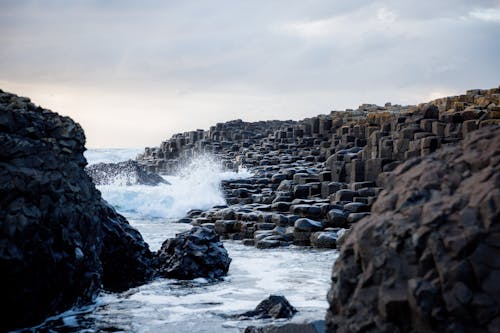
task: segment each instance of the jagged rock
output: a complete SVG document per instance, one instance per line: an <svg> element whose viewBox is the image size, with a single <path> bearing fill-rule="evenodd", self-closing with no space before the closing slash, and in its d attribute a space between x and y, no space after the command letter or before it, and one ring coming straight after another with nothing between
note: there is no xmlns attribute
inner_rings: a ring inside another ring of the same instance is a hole
<svg viewBox="0 0 500 333"><path fill-rule="evenodd" d="M147 245L136 230L102 200L100 194L84 170L86 161L83 155L85 139L83 131L79 125L69 118L35 106L30 100L0 91L0 269L3 279L0 290L5 305L0 323L0 331L34 325L49 316L68 309L75 305L90 302L103 285L108 290L120 290L147 280L153 272L148 266L151 255Z"/></svg>
<svg viewBox="0 0 500 333"><path fill-rule="evenodd" d="M117 184L130 186L131 185L144 185L155 186L161 184L169 184L167 181L157 174L148 171L136 161L132 160L116 163L100 163L91 165L86 167L86 171L96 185L104 185Z"/></svg>
<svg viewBox="0 0 500 333"><path fill-rule="evenodd" d="M179 234L174 238L166 240L158 252L157 266L160 274L165 277L186 280L197 278L219 279L227 274L231 260L214 230L201 227L194 227L190 230Z"/></svg>
<svg viewBox="0 0 500 333"><path fill-rule="evenodd" d="M110 291L123 291L142 284L151 279L156 273L153 264L154 254L149 250L149 246L145 243L140 233L128 223L126 219L109 206L103 202L103 206L101 214L101 219L103 232L102 239L102 249L100 258L103 270L102 279L103 288Z"/></svg>
<svg viewBox="0 0 500 333"><path fill-rule="evenodd" d="M400 165L388 179L385 189L374 204L371 215L354 225L334 266L328 300L330 305L326 320L328 332L376 331L381 332L421 332L425 331L454 332L491 332L499 330L500 306L500 248L500 126L475 131L457 146L444 148L429 156L410 160Z"/></svg>
<svg viewBox="0 0 500 333"><path fill-rule="evenodd" d="M291 318L297 311L288 301L284 296L272 295L260 302L254 310L243 313L237 316L238 318L245 317L251 317L263 319L264 318Z"/></svg>

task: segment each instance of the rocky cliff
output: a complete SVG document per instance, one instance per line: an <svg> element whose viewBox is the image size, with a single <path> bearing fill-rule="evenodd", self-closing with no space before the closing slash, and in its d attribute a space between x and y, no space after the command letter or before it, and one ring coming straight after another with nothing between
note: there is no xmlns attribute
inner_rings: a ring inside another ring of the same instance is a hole
<svg viewBox="0 0 500 333"><path fill-rule="evenodd" d="M370 216L363 219L354 226L333 269L332 287L328 295L330 306L327 317L328 332L497 332L500 325L500 126L475 131L458 145L444 148L429 156L411 159L398 167L385 179L384 190L374 204Z"/></svg>
<svg viewBox="0 0 500 333"><path fill-rule="evenodd" d="M82 128L72 120L36 106L28 99L0 91L0 271L3 277L0 287L3 309L0 331L8 329L36 324L48 316L67 309L74 305L89 302L101 287L110 290L122 290L147 280L153 272L150 266L151 253L139 233L128 224L126 220L105 203L84 170L86 161L83 155L85 139Z"/></svg>

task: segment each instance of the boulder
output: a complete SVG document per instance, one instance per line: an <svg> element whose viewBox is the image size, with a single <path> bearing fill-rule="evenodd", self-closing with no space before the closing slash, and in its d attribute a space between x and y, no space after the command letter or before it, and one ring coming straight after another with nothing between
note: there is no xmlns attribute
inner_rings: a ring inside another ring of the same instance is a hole
<svg viewBox="0 0 500 333"><path fill-rule="evenodd" d="M307 218L301 218L297 220L296 220L294 224L294 228L299 231L303 231L308 232L318 231L323 229L323 224L319 221L312 220Z"/></svg>
<svg viewBox="0 0 500 333"><path fill-rule="evenodd" d="M86 171L96 185L107 185L114 184L131 186L129 185L144 185L155 186L161 184L170 184L166 180L159 175L148 171L136 161L132 160L115 163L100 163L87 166Z"/></svg>
<svg viewBox="0 0 500 333"><path fill-rule="evenodd" d="M288 301L284 296L270 295L269 297L260 302L254 310L243 313L237 316L238 318L245 317L250 317L262 319L267 318L291 318L297 311Z"/></svg>
<svg viewBox="0 0 500 333"><path fill-rule="evenodd" d="M139 233L102 200L92 181L85 171L86 160L83 155L85 138L82 128L72 120L36 106L28 99L0 91L0 268L3 278L0 290L5 305L0 323L0 331L33 325L54 314L91 301L103 285L107 290L122 290L149 279L153 272L148 266L152 255Z"/></svg>
<svg viewBox="0 0 500 333"><path fill-rule="evenodd" d="M337 235L336 232L330 231L326 231L322 232L316 232L311 235L310 241L312 246L318 248L329 248L333 249L336 248Z"/></svg>
<svg viewBox="0 0 500 333"><path fill-rule="evenodd" d="M382 332L498 332L500 316L500 219L500 126L476 130L457 145L443 148L435 153L422 158L411 159L396 168L387 181L386 187L373 205L372 214L354 225L333 268L331 289L328 294L329 309L326 318L327 332L377 331Z"/></svg>
<svg viewBox="0 0 500 333"><path fill-rule="evenodd" d="M157 267L159 274L164 277L185 280L198 278L219 279L226 275L230 265L231 259L219 239L219 237L215 231L207 228L199 227L194 226L191 230L179 234L174 238L169 239L164 242L158 252Z"/></svg>

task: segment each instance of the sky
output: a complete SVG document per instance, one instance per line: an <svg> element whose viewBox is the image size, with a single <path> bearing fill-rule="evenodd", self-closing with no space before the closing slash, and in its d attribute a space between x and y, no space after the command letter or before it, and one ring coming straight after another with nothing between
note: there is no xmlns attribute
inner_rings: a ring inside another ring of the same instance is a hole
<svg viewBox="0 0 500 333"><path fill-rule="evenodd" d="M78 121L85 129L88 148L157 146L174 133L198 129L207 129L216 123L236 119L251 121L273 119L299 119L357 106L363 103L383 103L414 104L445 96L463 93L466 89L499 87L500 80L500 0L371 1L365 0L202 0L136 1L126 0L44 1L0 0L0 89L28 97L35 103Z"/></svg>

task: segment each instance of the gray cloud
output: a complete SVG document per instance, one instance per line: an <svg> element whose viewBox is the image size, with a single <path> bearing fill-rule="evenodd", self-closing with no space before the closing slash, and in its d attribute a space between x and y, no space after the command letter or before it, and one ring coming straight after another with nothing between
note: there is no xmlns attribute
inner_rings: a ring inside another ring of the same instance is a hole
<svg viewBox="0 0 500 333"><path fill-rule="evenodd" d="M384 102L392 97L394 102L415 103L440 93L458 93L468 88L497 86L500 75L498 63L500 32L500 1L447 0L430 2L416 1L334 1L322 0L300 1L232 1L228 0L202 1L0 1L0 83L8 88L17 88L36 97L87 124L87 136L93 145L133 144L125 141L111 140L137 128L137 121L126 122L118 129L111 129L108 136L95 130L98 119L124 113L132 115L143 105L142 116L170 122L165 131L158 128L147 143L159 142L165 135L194 125L206 128L213 120L301 117L329 111L330 107L353 107L363 102ZM88 104L83 98L96 100L88 107L99 111L99 115L81 107ZM133 142L145 143L139 138ZM184 121L182 117L196 120Z"/></svg>

